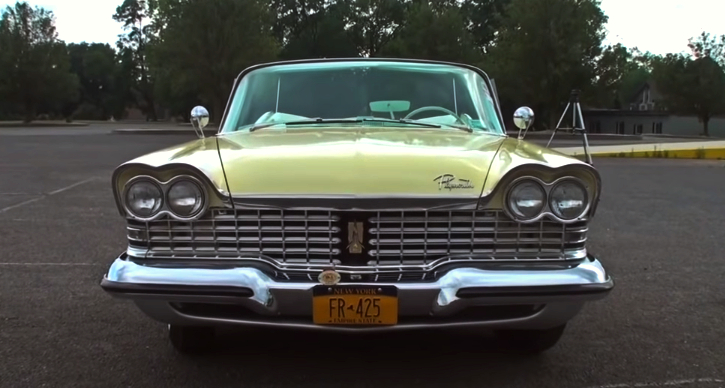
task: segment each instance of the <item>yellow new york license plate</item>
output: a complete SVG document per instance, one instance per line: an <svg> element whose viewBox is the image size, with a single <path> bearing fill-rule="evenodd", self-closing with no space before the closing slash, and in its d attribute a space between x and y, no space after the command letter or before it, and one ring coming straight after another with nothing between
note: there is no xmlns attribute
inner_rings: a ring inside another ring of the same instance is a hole
<svg viewBox="0 0 725 388"><path fill-rule="evenodd" d="M322 325L396 325L398 320L398 305L397 288L389 286L380 287L372 286L356 286L352 285L338 286L328 286L321 285L313 287L313 323Z"/></svg>

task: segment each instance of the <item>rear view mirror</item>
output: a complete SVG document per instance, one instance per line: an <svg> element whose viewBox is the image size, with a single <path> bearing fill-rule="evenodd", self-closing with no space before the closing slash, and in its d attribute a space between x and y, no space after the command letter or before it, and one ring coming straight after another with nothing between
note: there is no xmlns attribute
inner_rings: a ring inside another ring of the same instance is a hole
<svg viewBox="0 0 725 388"><path fill-rule="evenodd" d="M410 110L410 101L401 101L403 100L395 101L374 101L369 104L370 108L372 112L402 112Z"/></svg>

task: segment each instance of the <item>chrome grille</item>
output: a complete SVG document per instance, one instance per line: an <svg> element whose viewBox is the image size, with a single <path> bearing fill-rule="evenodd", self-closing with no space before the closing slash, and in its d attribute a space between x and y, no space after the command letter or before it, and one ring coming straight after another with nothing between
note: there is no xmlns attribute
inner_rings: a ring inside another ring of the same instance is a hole
<svg viewBox="0 0 725 388"><path fill-rule="evenodd" d="M501 211L388 211L372 212L263 210L251 209L212 209L203 218L189 223L166 218L147 222L128 220L129 249L151 258L202 258L231 259L246 258L263 261L274 265L279 269L317 270L330 265L357 270L393 270L400 271L423 270L435 265L463 261L561 261L584 258L587 229L586 221L566 225L548 220L527 224L515 223ZM363 253L355 254L348 252L348 223L364 222Z"/></svg>
<svg viewBox="0 0 725 388"><path fill-rule="evenodd" d="M238 210L226 210L214 209L202 218L191 222L182 222L168 218L147 222L129 221L128 226L130 245L149 250L147 256L156 257L172 257L193 258L202 257L235 258L249 256L267 256L286 263L330 263L340 252L340 237L339 216L327 211Z"/></svg>
<svg viewBox="0 0 725 388"><path fill-rule="evenodd" d="M375 258L376 264L424 264L442 257L459 256L487 256L491 261L500 258L511 258L515 260L563 260L572 253L583 249L586 241L587 226L585 221L566 225L545 219L529 224L515 222L499 211L455 212L402 212L379 212L370 219L370 255Z"/></svg>

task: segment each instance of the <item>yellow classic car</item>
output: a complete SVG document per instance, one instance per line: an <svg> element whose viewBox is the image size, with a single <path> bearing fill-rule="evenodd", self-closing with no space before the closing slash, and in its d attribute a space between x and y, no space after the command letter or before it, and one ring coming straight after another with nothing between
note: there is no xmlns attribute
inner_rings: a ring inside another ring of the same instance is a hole
<svg viewBox="0 0 725 388"><path fill-rule="evenodd" d="M469 65L424 60L352 58L287 61L256 65L244 70L236 80L215 136L204 137L210 114L202 106L192 109L192 124L200 139L132 159L114 169L112 186L120 215L125 219L128 247L110 266L100 286L113 296L132 300L145 315L167 325L170 342L180 352L201 351L213 343L216 328L223 325L358 332L391 331L433 328L474 328L493 331L515 351L542 352L557 344L567 324L589 302L606 297L615 284L600 262L586 248L588 225L600 200L601 182L599 172L589 163L507 135L494 84L484 71ZM517 109L513 123L527 131L535 118L530 108Z"/></svg>

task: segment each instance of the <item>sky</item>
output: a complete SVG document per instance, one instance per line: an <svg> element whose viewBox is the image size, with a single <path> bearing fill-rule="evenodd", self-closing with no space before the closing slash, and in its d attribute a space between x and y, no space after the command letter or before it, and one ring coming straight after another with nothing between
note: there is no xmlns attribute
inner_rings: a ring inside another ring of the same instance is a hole
<svg viewBox="0 0 725 388"><path fill-rule="evenodd" d="M725 24L722 20L725 9L721 0L601 0L601 7L609 19L606 26L608 33L607 44L621 43L630 48L636 47L643 51L649 51L655 54L686 51L688 38L696 36L705 31L717 36L725 34ZM59 38L69 43L92 42L108 43L115 46L118 34L122 33L121 23L114 22L111 16L122 0L29 0L30 5L41 6L54 12ZM15 1L0 0L0 6L13 5Z"/></svg>

